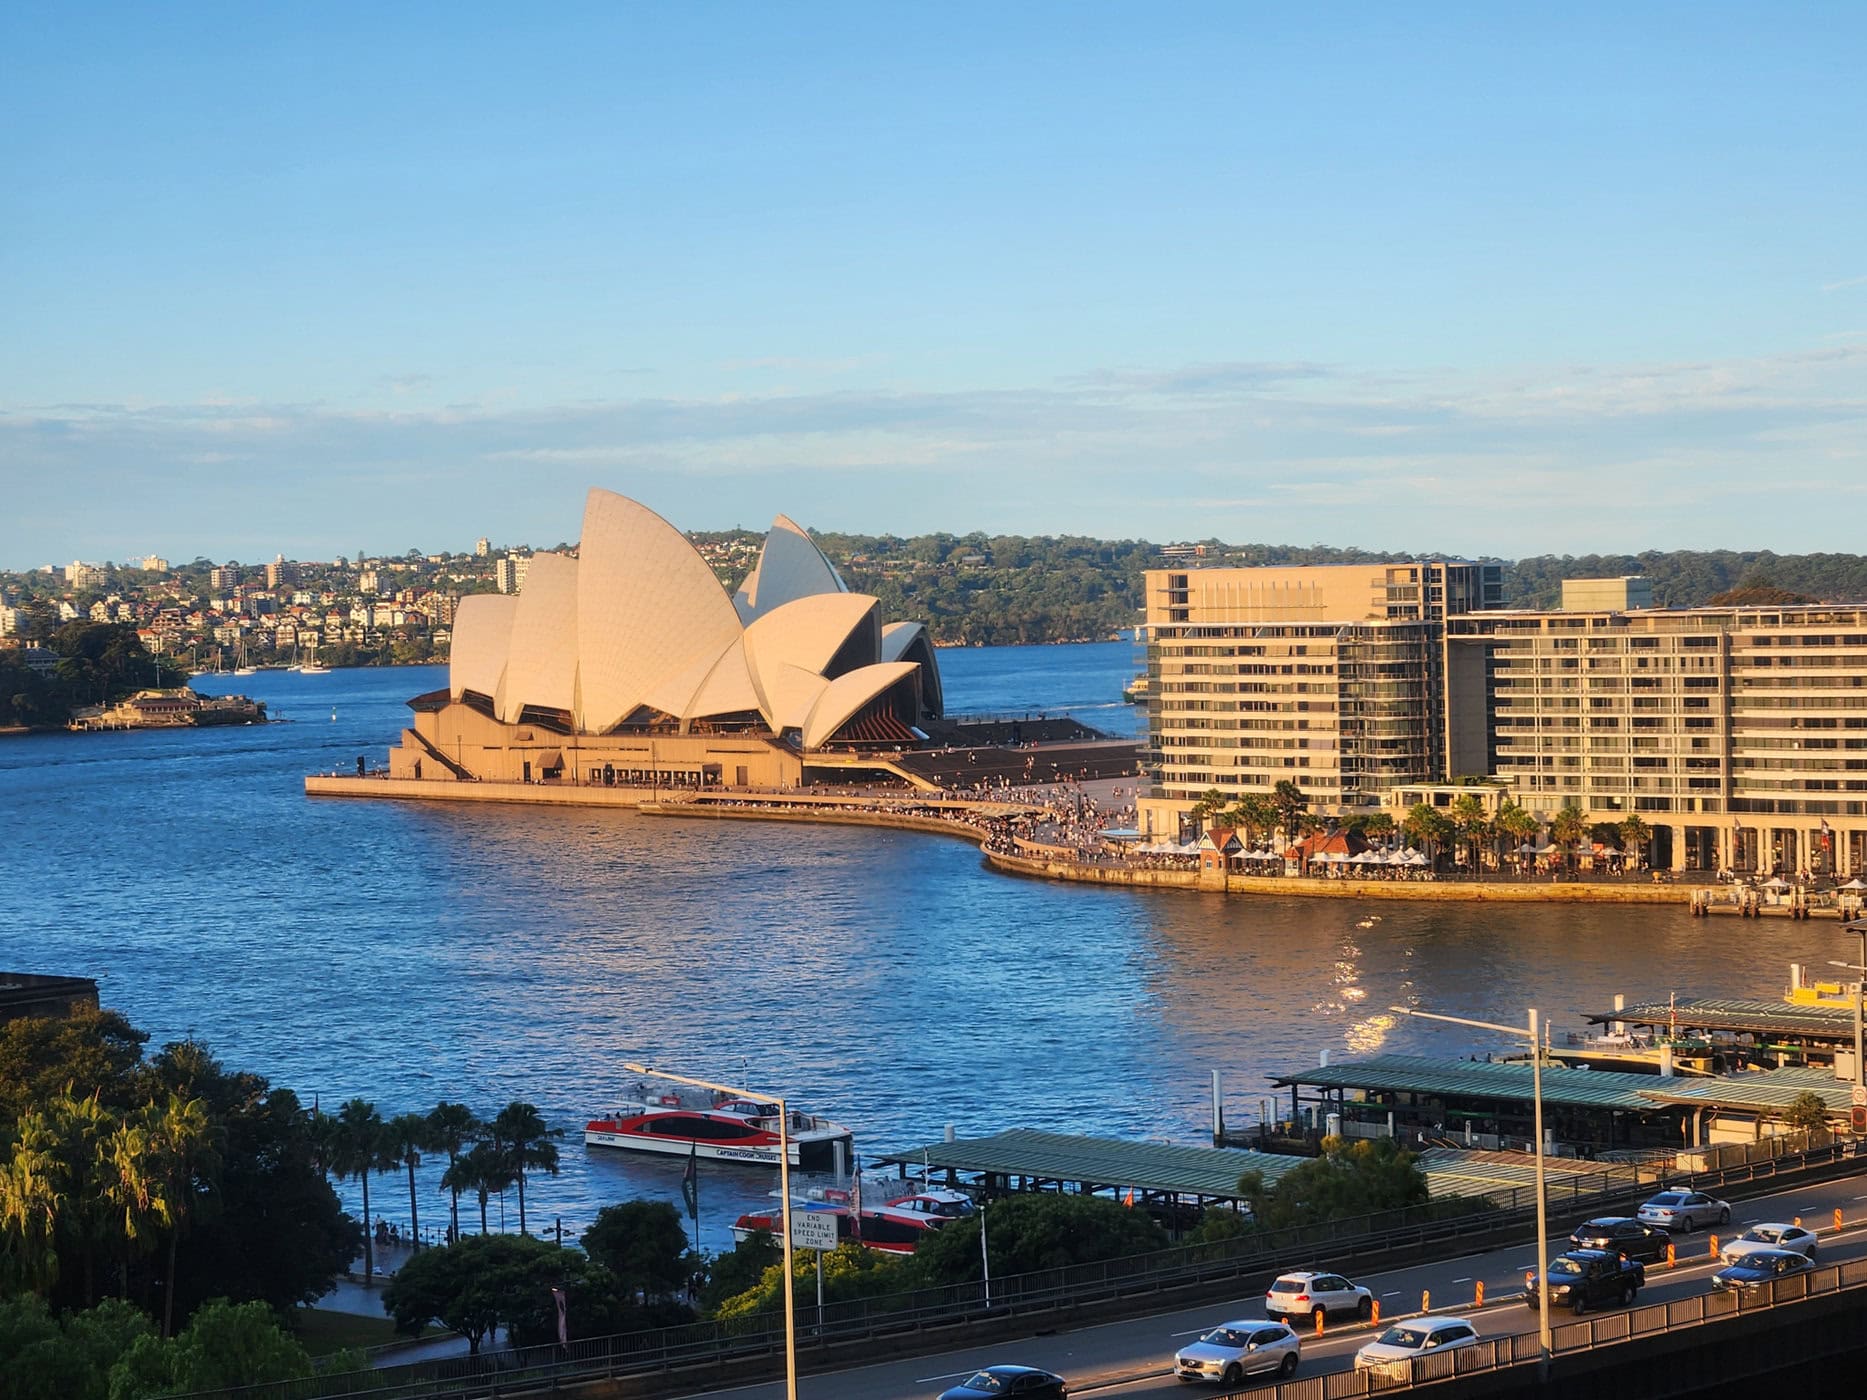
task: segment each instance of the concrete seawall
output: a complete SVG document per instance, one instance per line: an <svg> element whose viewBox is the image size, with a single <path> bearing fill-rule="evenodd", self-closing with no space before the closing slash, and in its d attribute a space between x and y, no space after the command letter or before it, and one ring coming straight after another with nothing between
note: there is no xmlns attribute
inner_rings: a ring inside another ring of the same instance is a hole
<svg viewBox="0 0 1867 1400"><path fill-rule="evenodd" d="M619 808L654 816L723 820L796 822L905 830L983 843L988 833L961 815L1004 815L1026 810L1014 804L935 800L924 805L947 807L954 817L888 811L874 806L874 799L799 793L719 796L577 785L437 781L337 774L307 776L304 787L309 796ZM1577 882L1401 881L1253 876L1192 870L1131 867L993 850L983 853L987 866L1004 874L1081 884L1279 897L1389 901L1686 905L1691 891L1677 886L1608 885ZM762 800L783 806L747 805Z"/></svg>

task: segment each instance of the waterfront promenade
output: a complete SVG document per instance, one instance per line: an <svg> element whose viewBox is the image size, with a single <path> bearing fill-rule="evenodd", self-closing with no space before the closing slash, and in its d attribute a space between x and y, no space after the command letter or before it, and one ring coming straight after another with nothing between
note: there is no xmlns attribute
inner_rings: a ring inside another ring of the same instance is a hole
<svg viewBox="0 0 1867 1400"><path fill-rule="evenodd" d="M1110 807L1125 780L1103 780L1053 789L1014 790L1001 798L886 790L798 789L792 791L579 786L548 783L450 782L335 773L308 776L304 788L310 796L625 809L656 817L849 825L915 831L967 840L981 846L987 867L1007 875L1102 886L1302 898L1384 901L1685 905L1706 882L1655 882L1629 877L1594 879L1496 873L1479 878L1397 878L1243 873L1232 870L1200 870L1193 857L1130 856L1082 834L1076 803Z"/></svg>

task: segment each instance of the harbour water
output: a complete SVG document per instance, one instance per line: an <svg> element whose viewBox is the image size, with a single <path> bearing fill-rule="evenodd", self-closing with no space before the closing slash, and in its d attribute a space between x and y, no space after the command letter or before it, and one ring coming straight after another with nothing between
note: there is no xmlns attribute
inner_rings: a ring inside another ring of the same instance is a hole
<svg viewBox="0 0 1867 1400"><path fill-rule="evenodd" d="M524 1097L567 1130L561 1176L527 1189L536 1214L576 1229L604 1203L643 1194L677 1201L681 1165L585 1151L580 1124L621 1089L625 1059L788 1092L798 1105L851 1124L861 1154L1020 1126L1198 1143L1207 1130L1209 1072L1224 1071L1231 1123L1253 1118L1272 1074L1314 1063L1319 1051L1473 1053L1499 1048L1471 1032L1388 1016L1397 1001L1466 1016L1518 1020L1534 1004L1560 1028L1611 1005L1613 994L1777 994L1789 962L1851 957L1854 940L1823 924L1692 920L1680 909L1341 903L1088 888L1012 879L986 871L971 845L938 837L863 829L672 820L612 812L307 799L302 775L379 762L406 720L405 699L443 682L438 669L202 677L200 689L262 698L288 724L221 730L32 737L0 741L0 806L7 818L0 900L0 968L98 976L105 1000L161 1041L196 1034L224 1059L328 1104L363 1095L391 1114L454 1098L487 1109ZM1133 650L1113 644L942 652L945 688L956 708L994 715L1068 711L1104 728L1131 733L1137 716L1119 701ZM703 1239L717 1248L735 1215L769 1190L769 1174L719 1167L703 1183ZM385 1212L407 1215L388 1181L372 1197Z"/></svg>

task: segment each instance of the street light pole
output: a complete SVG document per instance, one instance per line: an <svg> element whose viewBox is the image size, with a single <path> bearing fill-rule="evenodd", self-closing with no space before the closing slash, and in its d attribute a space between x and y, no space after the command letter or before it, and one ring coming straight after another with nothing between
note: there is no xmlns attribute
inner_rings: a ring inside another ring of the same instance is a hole
<svg viewBox="0 0 1867 1400"><path fill-rule="evenodd" d="M1397 1014L1461 1025L1528 1040L1532 1053L1534 1168L1537 1222L1539 1349L1539 1379L1547 1379L1553 1348L1553 1335L1549 1312L1547 1208L1541 1064L1542 1054L1537 1009L1529 1009L1527 1027L1514 1027L1395 1006L1388 1009Z"/></svg>
<svg viewBox="0 0 1867 1400"><path fill-rule="evenodd" d="M796 1337L793 1258L791 1231L791 1203L789 1187L789 1114L787 1101L781 1097L777 1099L779 1116L782 1256L785 1326L786 1400L797 1400ZM745 1092L728 1085L654 1069L642 1064L625 1062L624 1069L629 1073L644 1077L650 1077L733 1096Z"/></svg>

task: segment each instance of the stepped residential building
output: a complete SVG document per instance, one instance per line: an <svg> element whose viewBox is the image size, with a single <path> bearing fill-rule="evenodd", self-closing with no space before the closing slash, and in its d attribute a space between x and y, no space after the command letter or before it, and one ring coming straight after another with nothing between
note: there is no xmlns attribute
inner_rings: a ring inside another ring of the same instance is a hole
<svg viewBox="0 0 1867 1400"><path fill-rule="evenodd" d="M1461 561L1411 561L1362 565L1154 570L1146 574L1146 618L1141 638L1146 650L1150 792L1139 804L1141 826L1149 832L1178 835L1194 804L1213 789L1228 797L1267 791L1286 778L1296 783L1320 811L1373 807L1398 784L1425 781L1445 772L1448 745L1445 617L1495 606L1501 598L1501 566Z"/></svg>
<svg viewBox="0 0 1867 1400"><path fill-rule="evenodd" d="M773 525L753 570L731 596L684 535L632 499L599 489L588 494L578 557L535 553L517 594L480 594L462 599L455 615L448 688L410 701L416 719L389 758L392 778L737 787L797 784L813 764L846 769L865 752L914 745L925 737L918 725L940 714L943 694L934 653L921 623L881 621L876 598L851 592L805 532L783 516Z"/></svg>

